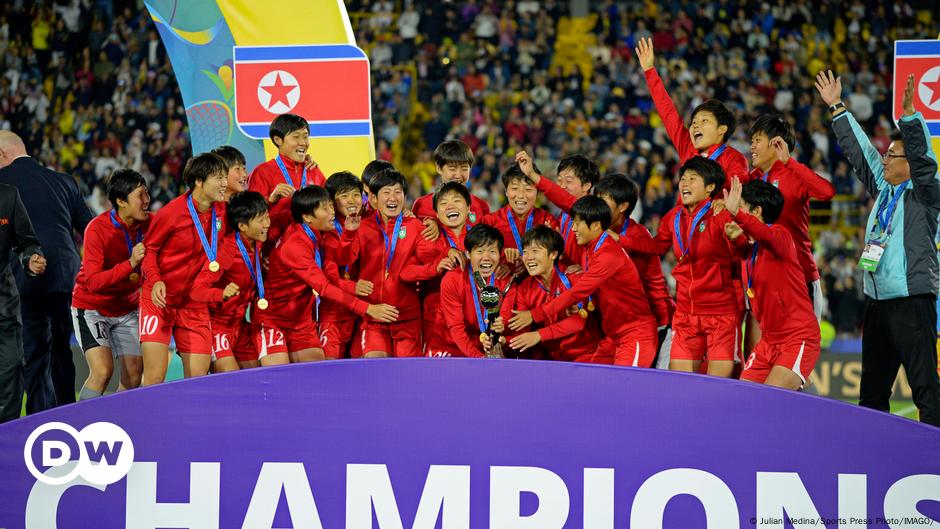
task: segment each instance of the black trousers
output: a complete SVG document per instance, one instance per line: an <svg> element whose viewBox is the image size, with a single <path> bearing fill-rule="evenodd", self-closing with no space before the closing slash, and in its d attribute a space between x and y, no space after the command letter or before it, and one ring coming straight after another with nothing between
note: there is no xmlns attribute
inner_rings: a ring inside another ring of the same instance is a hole
<svg viewBox="0 0 940 529"><path fill-rule="evenodd" d="M72 326L70 309L71 293L51 293L39 295L21 297L21 312L23 323L24 363L24 379L27 397L26 404L26 414L36 413L60 405L75 402L75 371L70 344Z"/></svg>
<svg viewBox="0 0 940 529"><path fill-rule="evenodd" d="M0 319L0 423L15 419L20 416L23 391L22 371L23 359L22 326L15 318Z"/></svg>
<svg viewBox="0 0 940 529"><path fill-rule="evenodd" d="M940 427L940 378L938 374L936 334L937 324L936 298L930 294L886 300L867 299L866 304L862 342L862 373L859 405L883 411L890 411L889 400L899 367L903 364L912 390L913 400L920 412L921 422Z"/></svg>

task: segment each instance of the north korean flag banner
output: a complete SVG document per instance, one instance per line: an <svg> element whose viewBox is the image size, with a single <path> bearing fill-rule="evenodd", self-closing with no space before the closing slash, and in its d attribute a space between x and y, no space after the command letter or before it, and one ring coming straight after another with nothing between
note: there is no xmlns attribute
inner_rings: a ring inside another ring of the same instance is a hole
<svg viewBox="0 0 940 529"><path fill-rule="evenodd" d="M902 40L895 43L893 116L897 121L903 112L902 100L908 76L914 74L914 109L922 113L932 136L940 136L940 40Z"/></svg>
<svg viewBox="0 0 940 529"><path fill-rule="evenodd" d="M310 136L317 137L369 136L371 127L370 72L368 58L362 50L352 45L293 45L289 46L234 46L235 117L238 126L247 136L257 139L268 139L270 122L278 115L289 112L304 117L310 123Z"/></svg>

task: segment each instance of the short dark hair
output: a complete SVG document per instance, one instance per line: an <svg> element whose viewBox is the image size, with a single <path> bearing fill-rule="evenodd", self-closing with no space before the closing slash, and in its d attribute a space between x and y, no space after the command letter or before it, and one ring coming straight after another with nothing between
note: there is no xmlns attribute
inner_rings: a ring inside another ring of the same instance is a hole
<svg viewBox="0 0 940 529"><path fill-rule="evenodd" d="M286 136L297 130L304 129L309 131L309 125L306 119L296 114L285 113L277 116L271 123L269 130L269 136L273 143L275 137L279 137L283 140Z"/></svg>
<svg viewBox="0 0 940 529"><path fill-rule="evenodd" d="M715 186L711 194L711 199L719 196L725 184L726 178L723 168L717 162L701 156L694 156L681 165L679 172L680 178L687 171L694 171L701 176L706 187L710 184L714 184Z"/></svg>
<svg viewBox="0 0 940 529"><path fill-rule="evenodd" d="M762 133L766 135L768 140L778 136L782 138L787 145L789 151L793 150L795 146L795 135L792 126L782 116L769 114L765 114L758 117L751 126L748 133L752 139L756 134Z"/></svg>
<svg viewBox="0 0 940 529"><path fill-rule="evenodd" d="M723 142L728 140L733 134L736 128L736 119L733 113L724 103L716 99L709 99L696 107L691 114L691 119L695 118L696 114L703 111L708 112L714 115L719 126L723 125L727 126L727 130L722 140Z"/></svg>
<svg viewBox="0 0 940 529"><path fill-rule="evenodd" d="M403 192L407 194L407 181L401 173L394 169L386 169L375 174L367 184L369 189L372 193L377 195L380 190L385 187L392 186L397 184L401 186Z"/></svg>
<svg viewBox="0 0 940 529"><path fill-rule="evenodd" d="M466 202L468 206L471 204L471 195L465 184L456 181L452 181L443 184L436 190L433 196L433 207L436 212L440 198L449 193L456 193L462 197Z"/></svg>
<svg viewBox="0 0 940 529"><path fill-rule="evenodd" d="M390 162L378 159L370 162L366 165L362 172L361 179L365 187L368 188L370 182L375 175L384 170L395 170L394 165Z"/></svg>
<svg viewBox="0 0 940 529"><path fill-rule="evenodd" d="M357 191L361 194L364 188L362 181L352 173L348 171L342 171L331 174L324 185L333 199L337 195L342 194L353 190Z"/></svg>
<svg viewBox="0 0 940 529"><path fill-rule="evenodd" d="M522 249L531 246L538 246L546 249L549 253L553 251L557 252L558 254L555 260L556 263L564 254L565 243L564 239L556 230L544 225L537 225L526 232L522 239Z"/></svg>
<svg viewBox="0 0 940 529"><path fill-rule="evenodd" d="M606 202L602 199L593 195L587 195L577 200L572 206L571 211L571 217L575 220L580 220L584 222L589 226L595 222L600 222L603 230L608 230L612 221L612 213Z"/></svg>
<svg viewBox="0 0 940 529"><path fill-rule="evenodd" d="M523 181L528 184L535 185L525 174L520 167L518 163L513 163L501 176L501 180L505 188L508 188L510 183L514 181ZM538 174L540 172L533 163L533 168Z"/></svg>
<svg viewBox="0 0 940 529"><path fill-rule="evenodd" d="M197 183L204 181L214 174L218 173L227 174L228 170L224 161L219 155L211 153L202 153L188 160L183 171L183 179L190 189L193 189Z"/></svg>
<svg viewBox="0 0 940 529"><path fill-rule="evenodd" d="M233 146L227 145L223 145L212 150L211 152L221 157L224 161L228 170L238 165L246 166L246 159L242 152Z"/></svg>
<svg viewBox="0 0 940 529"><path fill-rule="evenodd" d="M626 216L629 216L633 211L637 203L639 192L639 187L637 183L626 175L618 173L614 173L603 176L593 187L593 195L598 196L605 195L610 197L617 205L623 204L627 204Z"/></svg>
<svg viewBox="0 0 940 529"><path fill-rule="evenodd" d="M774 223L779 217L784 205L784 198L781 191L775 186L760 179L753 179L742 186L742 200L751 206L752 208L760 206L762 211L762 217L764 222L770 224Z"/></svg>
<svg viewBox="0 0 940 529"><path fill-rule="evenodd" d="M264 197L260 193L252 191L244 191L233 194L226 207L226 214L228 226L234 231L238 231L238 226L242 223L247 224L256 217L263 214L268 211L267 203Z"/></svg>
<svg viewBox="0 0 940 529"><path fill-rule="evenodd" d="M298 223L303 223L303 215L308 214L312 215L317 208L324 204L331 203L331 199L328 191L324 187L313 185L309 185L296 191L291 198L291 214L294 221Z"/></svg>
<svg viewBox="0 0 940 529"><path fill-rule="evenodd" d="M491 226L483 224L478 224L469 230L464 240L464 244L467 252L472 251L475 247L490 245L488 244L496 243L501 253L505 243L502 233L497 229Z"/></svg>
<svg viewBox="0 0 940 529"><path fill-rule="evenodd" d="M597 183L601 177L599 167L595 161L581 154L575 154L563 158L559 163L557 170L558 175L565 170L570 169L580 181L582 185L586 183L593 185Z"/></svg>
<svg viewBox="0 0 940 529"><path fill-rule="evenodd" d="M141 186L147 187L147 183L143 176L136 171L128 168L121 168L113 171L108 181L107 196L114 209L118 208L117 201L118 199L126 201L131 193Z"/></svg>
<svg viewBox="0 0 940 529"><path fill-rule="evenodd" d="M434 162L437 167L443 167L449 164L467 164L472 166L475 160L472 150L469 145L462 141L458 140L449 140L442 143L436 147L433 153Z"/></svg>

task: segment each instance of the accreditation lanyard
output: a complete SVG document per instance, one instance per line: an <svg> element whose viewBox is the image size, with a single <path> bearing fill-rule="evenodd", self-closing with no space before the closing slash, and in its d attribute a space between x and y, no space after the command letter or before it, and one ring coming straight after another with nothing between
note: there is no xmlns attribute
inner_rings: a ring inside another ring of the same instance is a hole
<svg viewBox="0 0 940 529"><path fill-rule="evenodd" d="M279 154L275 158L277 164L286 182L293 187L294 187L293 181L284 162ZM306 187L307 183L307 169L304 165L300 186L300 188Z"/></svg>
<svg viewBox="0 0 940 529"><path fill-rule="evenodd" d="M130 258L133 253L133 247L137 244L141 242L143 238L143 234L141 230L137 231L133 240L128 230L119 221L116 213L113 209L110 213L110 218L111 222L115 228L119 229L123 232L128 250L129 256Z"/></svg>
<svg viewBox="0 0 940 529"><path fill-rule="evenodd" d="M400 213L396 218L391 240L386 232L386 227L382 222L378 213L376 213L375 220L384 239L385 249L387 253L387 257L385 265L385 276L388 277L392 260L393 260L399 238L399 233L403 220L403 214Z"/></svg>
<svg viewBox="0 0 940 529"><path fill-rule="evenodd" d="M211 218L210 222L211 238L211 246L207 239L206 235L199 219L191 193L188 198L187 203L191 218L198 234L205 253L210 262L210 269L214 272L218 270L217 254L218 236L218 227L216 223L216 214L214 206L211 206Z"/></svg>
<svg viewBox="0 0 940 529"><path fill-rule="evenodd" d="M882 192L883 197L880 197L879 204L876 216L877 226L881 229L881 233L878 238L880 242L885 242L890 234L891 225L893 221L893 217L899 200L910 183L910 179L899 185L889 200L888 193Z"/></svg>
<svg viewBox="0 0 940 529"><path fill-rule="evenodd" d="M694 234L699 223L702 219L710 210L712 203L710 200L693 218L689 228L687 245L681 231L681 222L682 210L678 211L674 218L674 229L675 237L679 247L680 253L679 258L680 260L686 257L690 251Z"/></svg>
<svg viewBox="0 0 940 529"><path fill-rule="evenodd" d="M482 309L477 285L474 279L474 274L471 266L468 266L468 276L470 287L472 294L477 321L481 336L487 332L489 324L488 319L484 317ZM490 275L488 284L492 287L495 283L495 273Z"/></svg>
<svg viewBox="0 0 940 529"><path fill-rule="evenodd" d="M259 257L259 249L256 243L254 250L254 265L252 262L246 247L242 241L239 234L235 233L236 244L254 282L260 299L265 299L265 292L261 268L261 260Z"/></svg>
<svg viewBox="0 0 940 529"><path fill-rule="evenodd" d="M508 222L517 248L521 255L522 251L522 240L511 209L507 207L506 213ZM525 231L528 232L532 227L534 220L534 210L532 210L527 217L525 227Z"/></svg>
<svg viewBox="0 0 940 529"><path fill-rule="evenodd" d="M708 156L708 160L716 161L721 154L727 149L727 144L721 144L712 154Z"/></svg>

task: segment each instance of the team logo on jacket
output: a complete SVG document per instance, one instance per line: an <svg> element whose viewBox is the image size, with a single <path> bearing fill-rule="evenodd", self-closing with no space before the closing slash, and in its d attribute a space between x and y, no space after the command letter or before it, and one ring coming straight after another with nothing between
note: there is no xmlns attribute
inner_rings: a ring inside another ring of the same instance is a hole
<svg viewBox="0 0 940 529"><path fill-rule="evenodd" d="M701 222L700 222L698 226L698 230L700 233L705 231L705 222L703 221Z"/></svg>
<svg viewBox="0 0 940 529"><path fill-rule="evenodd" d="M773 186L779 188L779 180L776 180L772 182L772 184Z"/></svg>
<svg viewBox="0 0 940 529"><path fill-rule="evenodd" d="M355 45L334 45L244 46L234 46L235 118L237 125L248 137L267 140L270 122L278 115L289 111L308 119L311 137L326 137L368 136L371 131L371 98L369 61L365 53ZM339 82L323 82L332 79Z"/></svg>
<svg viewBox="0 0 940 529"><path fill-rule="evenodd" d="M398 238L401 239L405 239L407 235L407 232L405 227L403 227L399 230L398 234Z"/></svg>
<svg viewBox="0 0 940 529"><path fill-rule="evenodd" d="M475 213L470 212L468 218L470 223L473 224L477 222L477 218L475 214Z"/></svg>

